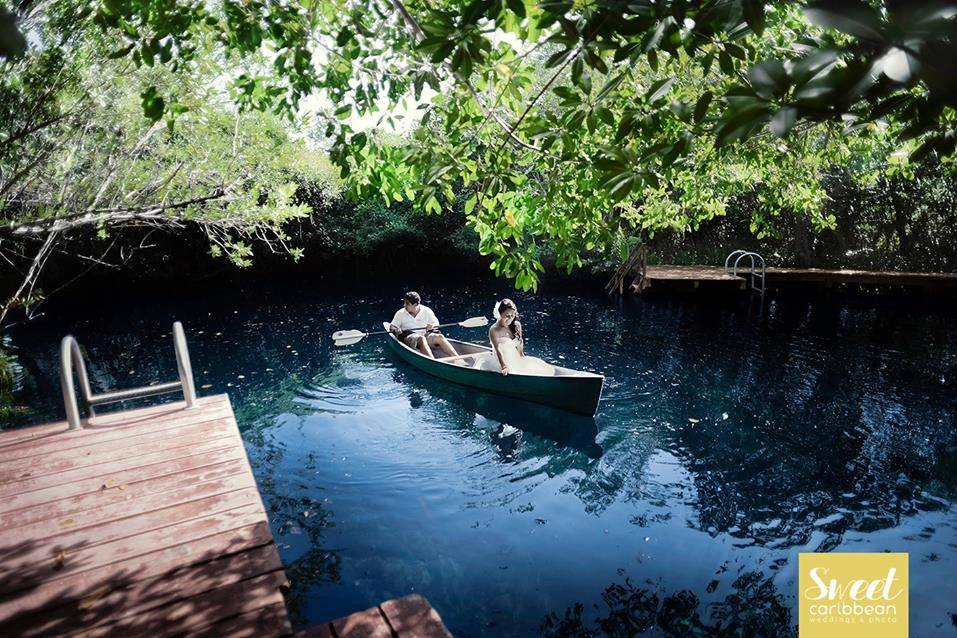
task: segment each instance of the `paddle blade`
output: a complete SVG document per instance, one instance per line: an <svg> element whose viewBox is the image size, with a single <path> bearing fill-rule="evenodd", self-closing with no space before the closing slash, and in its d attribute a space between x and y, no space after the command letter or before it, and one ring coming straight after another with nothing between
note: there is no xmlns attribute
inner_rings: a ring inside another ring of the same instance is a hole
<svg viewBox="0 0 957 638"><path fill-rule="evenodd" d="M458 323L459 326L469 328L480 327L488 325L489 321L487 317L483 316L476 316L478 317L473 317Z"/></svg>
<svg viewBox="0 0 957 638"><path fill-rule="evenodd" d="M366 336L366 333L356 330L345 330L333 333L332 337L336 346L345 346L352 345L362 340Z"/></svg>

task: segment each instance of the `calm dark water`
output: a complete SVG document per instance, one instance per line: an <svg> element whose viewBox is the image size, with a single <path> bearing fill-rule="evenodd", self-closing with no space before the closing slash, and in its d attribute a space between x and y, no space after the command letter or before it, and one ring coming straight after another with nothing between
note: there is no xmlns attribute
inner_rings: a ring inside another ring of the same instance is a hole
<svg viewBox="0 0 957 638"><path fill-rule="evenodd" d="M426 594L456 636L594 635L613 626L630 635L789 635L796 622L797 554L802 551L905 551L910 553L911 636L953 636L957 628L957 336L954 312L909 311L903 303L769 300L761 313L741 303L692 300L614 302L602 296L547 291L536 296L514 295L523 314L530 352L569 366L604 372L608 382L596 420L466 391L404 367L374 337L348 349L333 349L328 335L338 328L374 328L395 311L405 281L389 286L356 285L352 294L317 282L299 289L253 286L185 299L125 300L98 312L61 309L9 336L24 369L19 397L31 407L23 422L60 418L56 372L57 339L70 330L88 350L94 384L100 388L136 385L175 377L168 330L174 318L185 322L200 394L230 394L291 582L291 608L299 625L326 620L411 592ZM432 285L421 292L443 321L490 313L495 296L509 292L503 282L477 286ZM450 330L455 337L481 339L485 331Z"/></svg>

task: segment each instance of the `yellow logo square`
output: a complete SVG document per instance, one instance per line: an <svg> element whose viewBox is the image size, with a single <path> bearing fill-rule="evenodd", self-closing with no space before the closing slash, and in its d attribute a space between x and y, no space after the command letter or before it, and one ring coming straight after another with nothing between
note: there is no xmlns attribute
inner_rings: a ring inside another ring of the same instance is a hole
<svg viewBox="0 0 957 638"><path fill-rule="evenodd" d="M908 553L799 553L799 638L908 638Z"/></svg>

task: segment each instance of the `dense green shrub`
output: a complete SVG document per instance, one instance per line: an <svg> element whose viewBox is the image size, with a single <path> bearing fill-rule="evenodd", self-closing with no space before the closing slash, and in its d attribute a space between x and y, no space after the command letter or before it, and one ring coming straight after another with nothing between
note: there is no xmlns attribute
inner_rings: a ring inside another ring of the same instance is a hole
<svg viewBox="0 0 957 638"><path fill-rule="evenodd" d="M306 259L348 261L373 257L390 260L402 254L477 261L478 235L466 226L466 218L460 206L440 215L429 215L417 210L407 201L394 202L387 206L381 199L349 201L340 194L320 189L311 181L301 183L297 197L313 209L311 217L297 222L297 230L289 232L304 249Z"/></svg>
<svg viewBox="0 0 957 638"><path fill-rule="evenodd" d="M739 248L756 250L768 259L769 265L843 268L954 272L957 268L957 176L946 167L930 166L919 169L915 177L880 178L870 183L861 183L838 171L826 181L825 214L835 216L835 227L815 232L806 216L795 215L778 218L773 236L757 239L751 229L751 208L755 205L753 192L736 198L725 215L705 223L694 233L658 235L649 242L649 260L653 263L700 264L721 264L730 251Z"/></svg>
<svg viewBox="0 0 957 638"><path fill-rule="evenodd" d="M13 393L16 387L17 369L15 361L11 354L3 348L3 344L0 344L0 425L10 421L14 415L23 411L23 407L15 405Z"/></svg>

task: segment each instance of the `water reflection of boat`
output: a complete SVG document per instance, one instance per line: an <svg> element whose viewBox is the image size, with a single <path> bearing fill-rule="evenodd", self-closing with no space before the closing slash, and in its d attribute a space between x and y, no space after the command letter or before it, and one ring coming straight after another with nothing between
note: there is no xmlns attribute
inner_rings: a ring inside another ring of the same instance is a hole
<svg viewBox="0 0 957 638"><path fill-rule="evenodd" d="M443 362L441 352L436 352L437 358L430 358L403 344L391 333L388 337L389 346L404 361L429 374L463 386L566 410L588 416L594 416L600 399L604 379L603 375L554 366L554 375L511 374L506 376L494 371L470 367L467 362L469 356L480 356L491 351L490 347L454 340L450 340L461 356ZM389 323L383 323L384 328L388 331Z"/></svg>
<svg viewBox="0 0 957 638"><path fill-rule="evenodd" d="M464 427L473 427L476 423L476 415L488 422L483 424L490 432L493 442L508 456L507 448L516 444L516 437L511 428L549 440L560 446L573 449L593 459L599 458L604 450L595 441L598 431L594 417L581 416L561 410L506 397L472 391L460 386L443 383L416 375L397 373L397 380L411 387L416 407L422 407L428 404L430 409L440 411L439 417L451 424ZM424 392L439 402L425 402L420 395Z"/></svg>

